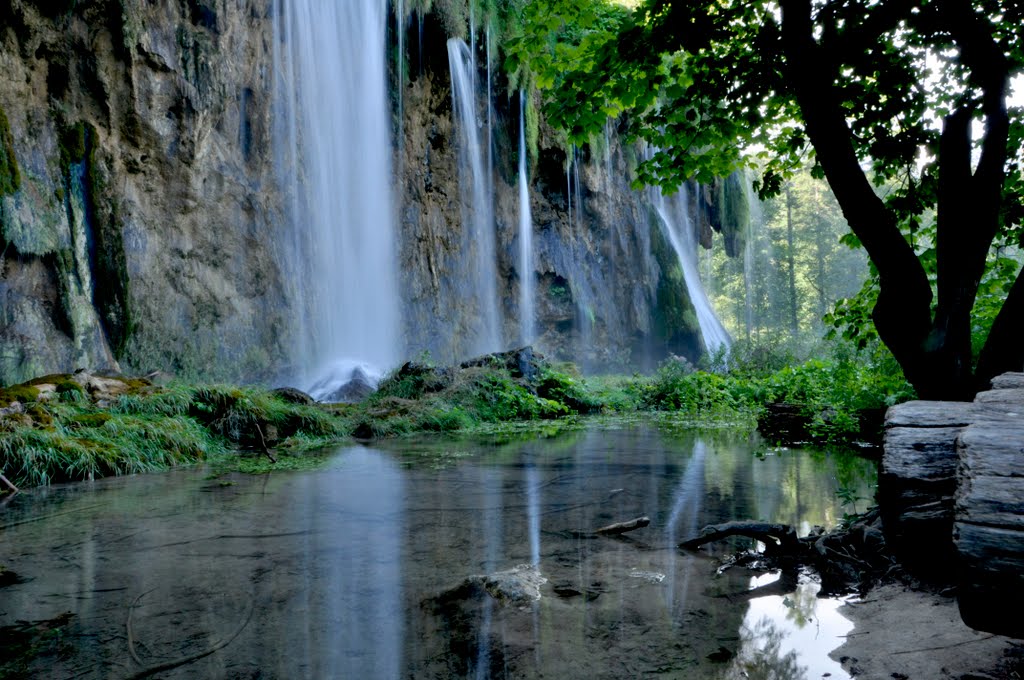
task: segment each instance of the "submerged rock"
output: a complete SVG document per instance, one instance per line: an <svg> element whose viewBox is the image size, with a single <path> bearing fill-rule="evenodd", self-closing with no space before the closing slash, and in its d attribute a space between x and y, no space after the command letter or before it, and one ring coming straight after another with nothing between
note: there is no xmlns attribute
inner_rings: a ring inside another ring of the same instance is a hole
<svg viewBox="0 0 1024 680"><path fill-rule="evenodd" d="M548 581L535 565L521 564L510 569L483 575L471 575L455 586L422 602L422 609L431 622L426 627L436 626L437 634L445 646L443 665L447 667L439 677L463 677L468 675L481 648L487 649L488 677L504 676L509 662L529 652L533 644L531 635L516 635L514 631L532 630L532 607L541 597L540 587Z"/></svg>
<svg viewBox="0 0 1024 680"><path fill-rule="evenodd" d="M548 581L535 565L521 564L510 569L483 575L471 575L458 585L446 591L432 601L442 610L468 601L479 601L486 595L503 605L520 606L528 605L541 599L540 587Z"/></svg>
<svg viewBox="0 0 1024 680"><path fill-rule="evenodd" d="M524 605L541 600L540 587L548 581L541 574L535 565L522 564L508 570L496 572L485 576L471 576L470 579L479 582L489 595L503 604L518 605Z"/></svg>

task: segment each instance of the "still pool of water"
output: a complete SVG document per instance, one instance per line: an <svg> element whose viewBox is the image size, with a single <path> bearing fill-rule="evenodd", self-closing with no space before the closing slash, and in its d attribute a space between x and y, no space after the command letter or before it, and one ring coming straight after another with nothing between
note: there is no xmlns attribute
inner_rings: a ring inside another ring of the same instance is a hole
<svg viewBox="0 0 1024 680"><path fill-rule="evenodd" d="M706 524L742 518L787 522L807 531L814 524L833 525L845 511L835 493L840 486L871 497L874 464L851 456L797 450L771 452L747 436L671 432L642 424L622 429L595 429L513 443L458 440L399 441L338 449L322 470L258 476L230 475L212 479L202 470L185 470L33 491L18 496L0 512L0 562L21 579L0 589L0 675L54 678L189 678L712 678L846 678L828 654L853 627L836 612L839 601L816 598L814 580L801 579L795 590L739 567L716 573L717 560L674 547ZM539 599L498 600L466 581L472 576L517 568L539 583ZM617 538L593 537L594 528L643 515L651 525Z"/></svg>

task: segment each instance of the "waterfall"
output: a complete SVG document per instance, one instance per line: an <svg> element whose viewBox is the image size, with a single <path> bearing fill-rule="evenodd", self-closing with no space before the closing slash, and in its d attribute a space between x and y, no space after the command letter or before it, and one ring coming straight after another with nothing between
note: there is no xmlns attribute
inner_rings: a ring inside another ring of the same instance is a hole
<svg viewBox="0 0 1024 680"><path fill-rule="evenodd" d="M585 282L585 276L581 268L586 254L581 252L585 245L582 240L584 231L582 196L579 168L580 162L575 145L571 145L567 153L566 177L567 209L571 257L574 264L574 271L570 273L569 282L575 307L575 326L578 336L575 345L576 362L582 370L587 370L593 355L593 333L595 321L592 290Z"/></svg>
<svg viewBox="0 0 1024 680"><path fill-rule="evenodd" d="M714 354L721 348L728 349L731 343L730 338L714 311L701 282L698 271L696 234L687 207L685 184L675 196L665 197L659 188L653 190L654 198L653 203L670 242L678 257L688 294L696 312L697 319L707 352Z"/></svg>
<svg viewBox="0 0 1024 680"><path fill-rule="evenodd" d="M297 349L304 381L316 398L327 398L358 371L372 382L399 360L400 305L395 245L397 240L392 212L390 116L386 90L386 0L349 0L337 3L306 0L281 0L274 14L279 85L279 143L286 144L284 174L293 199L291 217L295 227L296 276L303 272L297 291L299 302L308 305L308 317L298 322L306 345Z"/></svg>
<svg viewBox="0 0 1024 680"><path fill-rule="evenodd" d="M531 344L535 336L535 291L533 267L532 224L527 166L527 143L524 111L526 104L525 94L520 91L519 129L520 139L518 177L519 199L519 260L520 282L520 343Z"/></svg>
<svg viewBox="0 0 1024 680"><path fill-rule="evenodd" d="M750 341L754 324L753 315L753 294L754 252L754 235L752 222L748 222L744 227L743 275L744 281L744 311L745 333L746 341Z"/></svg>
<svg viewBox="0 0 1024 680"><path fill-rule="evenodd" d="M492 352L501 348L497 286L496 240L490 177L484 164L489 155L490 139L486 147L481 143L477 109L477 92L473 53L469 46L461 39L453 38L447 42L451 77L454 115L457 121L459 145L459 172L464 204L464 223L468 228L465 253L471 261L470 269L472 277L470 297L475 298L477 318L481 321L477 336L469 345L474 353Z"/></svg>

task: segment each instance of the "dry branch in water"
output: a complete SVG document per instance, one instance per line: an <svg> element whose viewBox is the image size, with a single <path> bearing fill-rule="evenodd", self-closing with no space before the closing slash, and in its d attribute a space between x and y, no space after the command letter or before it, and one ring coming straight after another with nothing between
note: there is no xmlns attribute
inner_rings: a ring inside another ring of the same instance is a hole
<svg viewBox="0 0 1024 680"><path fill-rule="evenodd" d="M783 524L748 521L733 521L705 527L701 532L699 536L681 543L679 547L690 550L696 549L703 545L733 536L742 536L758 540L765 544L765 554L771 556L781 554L795 554L801 550L801 544L793 527Z"/></svg>
<svg viewBox="0 0 1024 680"><path fill-rule="evenodd" d="M14 493L18 493L19 489L2 474L0 474L0 483L1 483L8 488L10 492Z"/></svg>
<svg viewBox="0 0 1024 680"><path fill-rule="evenodd" d="M617 535L649 526L651 520L646 516L642 516L627 521L611 524L597 529L595 533L601 535Z"/></svg>
<svg viewBox="0 0 1024 680"><path fill-rule="evenodd" d="M886 546L877 509L873 509L859 518L852 526L825 533L821 530L800 538L793 527L785 524L750 521L735 521L704 527L699 536L678 544L681 549L694 550L706 544L734 536L742 536L760 541L765 545L764 557L774 561L782 568L804 565L813 567L821 577L824 592L848 592L855 589L864 590L870 583L890 578L898 571L898 565Z"/></svg>

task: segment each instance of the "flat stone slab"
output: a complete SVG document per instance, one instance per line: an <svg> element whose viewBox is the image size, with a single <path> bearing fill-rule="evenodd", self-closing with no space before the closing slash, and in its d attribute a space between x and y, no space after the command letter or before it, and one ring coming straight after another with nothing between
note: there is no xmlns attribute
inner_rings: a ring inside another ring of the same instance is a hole
<svg viewBox="0 0 1024 680"><path fill-rule="evenodd" d="M992 389L1024 388L1024 372L1015 372L1013 373L1005 373L993 379L992 384Z"/></svg>
<svg viewBox="0 0 1024 680"><path fill-rule="evenodd" d="M1024 419L1024 388L1003 388L980 393L977 395L974 403L977 410L972 423L976 421L978 417L988 414L1001 414Z"/></svg>
<svg viewBox="0 0 1024 680"><path fill-rule="evenodd" d="M1024 618L1020 613L1024 606L1024 385L1020 384L1024 374L1008 374L996 379L997 388L977 395L975 403L977 409L973 423L962 431L958 441L958 484L955 496L954 533L961 569L958 597L961 614L966 623L976 629L1016 637L1024 637Z"/></svg>
<svg viewBox="0 0 1024 680"><path fill-rule="evenodd" d="M885 423L886 428L899 427L920 428L943 427L962 427L971 423L974 408L971 402L950 402L922 401L918 400L907 402L891 407L886 414Z"/></svg>
<svg viewBox="0 0 1024 680"><path fill-rule="evenodd" d="M962 427L936 427L932 428L910 427L893 427L887 430L885 438L885 448L882 459L882 473L896 476L905 479L931 480L952 478L956 474L958 462L957 447L956 442Z"/></svg>

